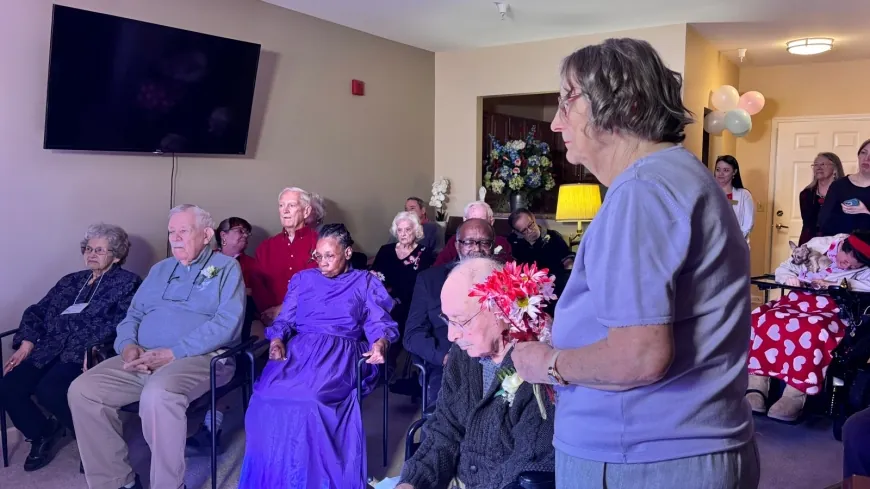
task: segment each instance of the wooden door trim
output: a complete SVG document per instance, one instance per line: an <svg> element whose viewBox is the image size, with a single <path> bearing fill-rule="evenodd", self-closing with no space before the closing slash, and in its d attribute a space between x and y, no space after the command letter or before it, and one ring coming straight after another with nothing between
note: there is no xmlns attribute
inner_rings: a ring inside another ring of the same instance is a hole
<svg viewBox="0 0 870 489"><path fill-rule="evenodd" d="M768 212L767 227L767 253L765 259L765 266L768 273L773 270L772 265L773 245L774 235L773 230L775 215L774 207L776 186L776 167L779 125L783 123L806 122L820 122L850 120L861 121L870 121L870 114L842 114L838 115L801 116L783 117L774 117L771 121L771 137L768 176L769 174L767 205Z"/></svg>

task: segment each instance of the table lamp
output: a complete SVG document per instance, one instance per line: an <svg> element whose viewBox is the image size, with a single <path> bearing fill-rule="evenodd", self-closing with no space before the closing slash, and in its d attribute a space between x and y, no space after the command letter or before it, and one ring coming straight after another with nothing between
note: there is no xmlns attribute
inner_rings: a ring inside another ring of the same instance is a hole
<svg viewBox="0 0 870 489"><path fill-rule="evenodd" d="M578 244L583 233L583 222L589 222L593 219L600 208L602 203L600 188L598 184L564 184L559 187L556 216L556 222L577 222L577 234L570 237L570 246Z"/></svg>

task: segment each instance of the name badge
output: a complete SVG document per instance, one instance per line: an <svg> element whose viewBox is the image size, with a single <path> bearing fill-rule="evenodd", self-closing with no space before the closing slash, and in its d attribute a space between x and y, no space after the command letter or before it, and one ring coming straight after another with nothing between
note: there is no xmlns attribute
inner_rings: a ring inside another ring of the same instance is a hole
<svg viewBox="0 0 870 489"><path fill-rule="evenodd" d="M86 302L87 303L80 303L74 304L65 309L61 314L63 315L70 314L79 314L90 304Z"/></svg>
<svg viewBox="0 0 870 489"><path fill-rule="evenodd" d="M738 205L739 202L736 200L730 200L731 205L735 206Z"/></svg>

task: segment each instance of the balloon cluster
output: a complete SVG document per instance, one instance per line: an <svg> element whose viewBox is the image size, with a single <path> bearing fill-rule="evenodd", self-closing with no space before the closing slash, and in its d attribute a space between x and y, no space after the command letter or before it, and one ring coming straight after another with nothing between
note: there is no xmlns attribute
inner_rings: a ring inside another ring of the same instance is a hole
<svg viewBox="0 0 870 489"><path fill-rule="evenodd" d="M765 104L765 98L760 92L754 91L746 92L741 96L735 87L728 85L723 85L713 92L711 99L713 105L716 110L706 115L704 119L704 130L712 135L719 135L726 129L737 137L742 137L749 133L752 128L751 116L756 114L762 110Z"/></svg>

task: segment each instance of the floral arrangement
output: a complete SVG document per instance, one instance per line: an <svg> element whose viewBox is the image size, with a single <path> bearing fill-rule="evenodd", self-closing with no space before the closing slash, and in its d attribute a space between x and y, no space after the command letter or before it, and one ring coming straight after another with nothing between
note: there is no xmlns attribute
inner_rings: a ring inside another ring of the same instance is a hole
<svg viewBox="0 0 870 489"><path fill-rule="evenodd" d="M201 275L208 279L214 278L218 273L219 269L213 265L212 265L200 271Z"/></svg>
<svg viewBox="0 0 870 489"><path fill-rule="evenodd" d="M429 204L436 209L436 221L446 221L447 216L445 203L449 186L449 180L444 177L441 177L433 182L431 191L432 195L430 199Z"/></svg>
<svg viewBox="0 0 870 489"><path fill-rule="evenodd" d="M474 285L469 293L469 297L478 297L482 308L485 307L510 325L505 334L509 342L539 341L549 343L552 319L543 309L548 301L555 300L555 277L548 274L548 269L526 264L520 266L515 262L509 262L500 270L493 271L484 282ZM512 398L507 396L511 388L515 393L523 381L515 371L506 373L501 382L508 403ZM542 396L545 388L550 400L554 400L552 387L535 384L533 389L542 417L547 418Z"/></svg>
<svg viewBox="0 0 870 489"><path fill-rule="evenodd" d="M553 173L552 162L548 156L551 152L547 144L535 139L536 126L533 126L524 139L508 141L504 143L499 142L493 135L489 135L492 144L492 148L488 160L484 162L484 186L497 194L516 192L526 193L529 197L536 197L545 191L553 189L556 185Z"/></svg>
<svg viewBox="0 0 870 489"><path fill-rule="evenodd" d="M511 405L519 388L524 381L519 376L515 368L511 367L508 367L501 370L497 373L497 377L500 383L500 388L496 395L498 397L503 397L508 404ZM544 413L544 417L546 420L546 416Z"/></svg>

